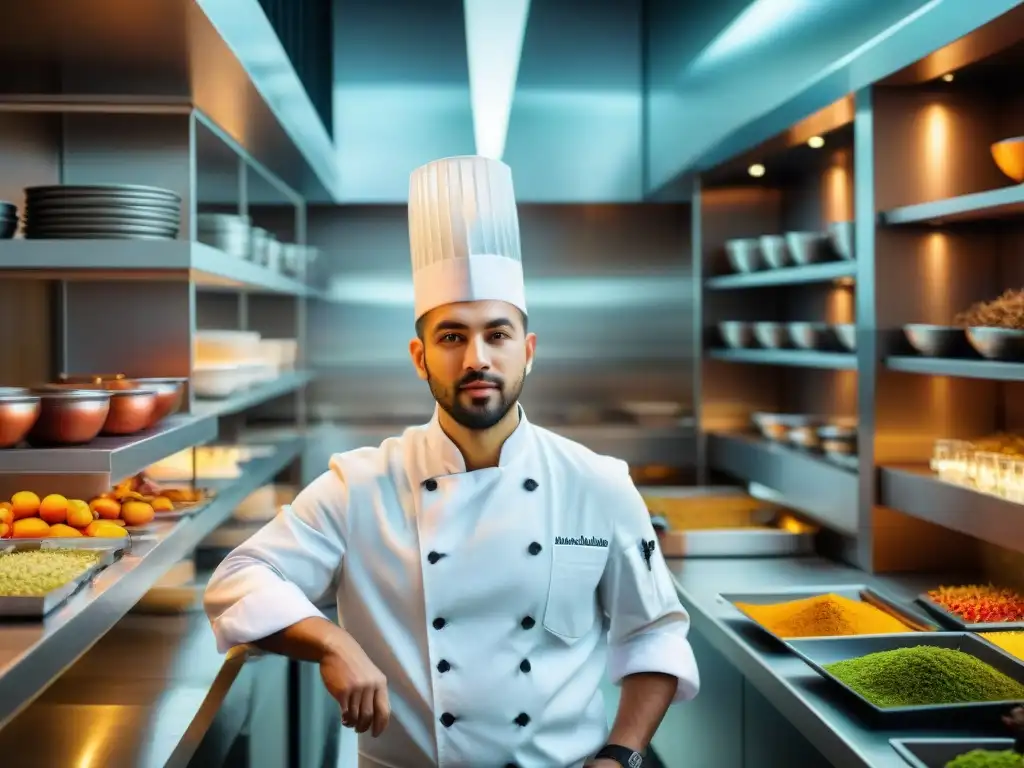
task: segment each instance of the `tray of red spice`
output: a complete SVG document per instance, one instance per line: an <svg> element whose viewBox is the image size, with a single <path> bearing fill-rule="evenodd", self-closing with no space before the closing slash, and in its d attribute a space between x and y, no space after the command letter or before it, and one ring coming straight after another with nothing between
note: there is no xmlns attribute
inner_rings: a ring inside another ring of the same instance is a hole
<svg viewBox="0 0 1024 768"><path fill-rule="evenodd" d="M965 585L961 586L943 586L918 596L918 602L941 622L957 630L974 632L1024 629L1024 597L1012 589L987 585Z"/></svg>

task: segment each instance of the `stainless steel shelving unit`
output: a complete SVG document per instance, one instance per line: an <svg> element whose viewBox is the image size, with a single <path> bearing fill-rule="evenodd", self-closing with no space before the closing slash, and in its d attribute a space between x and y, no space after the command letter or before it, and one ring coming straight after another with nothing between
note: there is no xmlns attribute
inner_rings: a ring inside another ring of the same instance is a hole
<svg viewBox="0 0 1024 768"><path fill-rule="evenodd" d="M72 475L96 473L109 475L111 482L115 483L174 453L213 440L217 434L216 420L207 416L183 415L170 417L151 430L134 435L122 437L100 437L83 446L51 448L13 448L0 452L0 474L68 474Z"/></svg>
<svg viewBox="0 0 1024 768"><path fill-rule="evenodd" d="M1024 381L1024 363L979 359L936 358L920 356L891 356L885 359L885 367L893 371L935 376L943 376L1000 381Z"/></svg>
<svg viewBox="0 0 1024 768"><path fill-rule="evenodd" d="M841 279L854 277L856 273L856 263L852 261L835 261L801 266L795 266L745 273L721 275L709 278L705 282L705 288L709 290L727 290L745 288L755 288L830 282Z"/></svg>
<svg viewBox="0 0 1024 768"><path fill-rule="evenodd" d="M730 362L793 367L816 368L835 370L854 370L858 367L856 355L835 352L783 349L711 349L706 352L709 358Z"/></svg>
<svg viewBox="0 0 1024 768"><path fill-rule="evenodd" d="M247 495L272 479L300 455L304 442L301 435L275 443L272 456L257 459L245 465L239 478L221 484L216 497L194 517L158 525L153 532L134 536L131 553L106 569L84 589L40 623L16 626L0 625L0 729L4 726L59 674L120 620L174 563L189 555L203 538L230 517L235 508Z"/></svg>
<svg viewBox="0 0 1024 768"><path fill-rule="evenodd" d="M295 392L314 380L315 376L314 372L305 370L287 372L271 380L258 384L224 399L196 399L193 404L193 412L202 416L217 417L233 415L288 394Z"/></svg>

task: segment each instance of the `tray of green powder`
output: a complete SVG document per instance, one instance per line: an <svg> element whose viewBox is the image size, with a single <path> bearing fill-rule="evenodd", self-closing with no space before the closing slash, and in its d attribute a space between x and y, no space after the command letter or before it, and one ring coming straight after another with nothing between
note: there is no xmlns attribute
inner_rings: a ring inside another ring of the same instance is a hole
<svg viewBox="0 0 1024 768"><path fill-rule="evenodd" d="M1021 768L1024 764L1024 759L1013 750L1014 739L982 739L922 738L920 739L894 739L889 742L898 754L913 768Z"/></svg>
<svg viewBox="0 0 1024 768"><path fill-rule="evenodd" d="M915 728L963 727L969 725L991 728L1001 725L1001 717L1013 706L1024 701L1024 663L972 634L951 632L849 637L828 640L810 639L788 641L786 645L819 674L862 705L864 715L880 727Z"/></svg>
<svg viewBox="0 0 1024 768"><path fill-rule="evenodd" d="M862 584L837 586L805 587L742 593L723 593L718 598L731 604L757 627L782 642L792 639L815 637L831 639L855 635L902 633L917 631L938 631L939 627L923 613L915 611L891 598Z"/></svg>

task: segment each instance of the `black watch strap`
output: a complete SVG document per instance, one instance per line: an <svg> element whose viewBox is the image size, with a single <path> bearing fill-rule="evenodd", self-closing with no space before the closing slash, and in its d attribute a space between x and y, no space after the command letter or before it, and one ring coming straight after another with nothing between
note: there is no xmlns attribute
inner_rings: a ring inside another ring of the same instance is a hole
<svg viewBox="0 0 1024 768"><path fill-rule="evenodd" d="M595 759L609 759L615 761L625 768L641 768L643 761L642 756L630 748L619 745L611 744L607 744L595 755Z"/></svg>

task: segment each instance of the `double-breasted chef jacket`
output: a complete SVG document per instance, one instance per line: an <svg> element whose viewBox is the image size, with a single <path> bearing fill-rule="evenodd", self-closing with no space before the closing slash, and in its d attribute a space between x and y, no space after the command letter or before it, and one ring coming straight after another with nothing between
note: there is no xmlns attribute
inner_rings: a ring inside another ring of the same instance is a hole
<svg viewBox="0 0 1024 768"><path fill-rule="evenodd" d="M504 444L497 467L467 472L460 452L434 419L380 445L332 456L330 467L272 521L222 561L208 585L205 602L221 651L262 638L321 612L314 606L335 583L342 624L386 677L392 710L390 724L380 737L359 736L360 768L579 766L601 748L609 733L600 683L606 667L614 684L633 672L661 672L679 678L675 701L693 698L699 687L698 672L687 637L689 620L659 549L648 512L624 464L529 423L520 408L521 422Z"/></svg>

